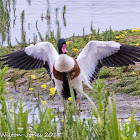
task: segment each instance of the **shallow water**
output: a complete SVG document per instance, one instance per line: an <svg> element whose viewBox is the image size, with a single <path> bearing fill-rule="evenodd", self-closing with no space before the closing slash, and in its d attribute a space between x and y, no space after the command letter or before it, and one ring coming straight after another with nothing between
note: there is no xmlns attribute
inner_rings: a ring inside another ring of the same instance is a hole
<svg viewBox="0 0 140 140"><path fill-rule="evenodd" d="M36 27L36 21L38 21L38 26L39 30L43 37L45 37L46 33L47 32L54 31L56 35L57 27L56 21L59 20L61 31L61 37L65 37L64 38L72 36L73 34L78 35L82 35L83 33L83 26L85 29L85 34L87 34L91 33L90 29L91 21L93 21L93 28L96 29L100 28L100 31L103 31L107 29L111 26L113 30L131 29L137 27L137 29L140 25L139 23L140 15L140 1L138 0L105 0L107 1L101 0L73 0L69 1L65 0L49 0L51 1L37 0L35 1L31 0L31 1L30 5L27 0L19 1L21 0L16 0L14 5L13 6L13 1L11 1L10 8L11 8L10 17L10 40L12 44L13 45L17 44L16 39L20 42L21 42L21 14L24 9L25 13L25 18L24 27L26 34L26 39L27 43L28 41L32 42L33 40L33 36L38 36L37 30ZM49 20L45 18L41 19L42 14L45 17L47 13L47 10L51 11L50 12L50 23L49 25ZM63 14L63 8L65 4L66 6L66 12L65 17L66 25L64 25ZM58 8L58 15L56 20L56 18L56 8ZM5 41L3 45L7 45L7 41ZM0 45L2 40L0 35ZM13 24L14 19L15 21L15 25ZM39 37L37 41L40 41ZM14 9L15 11L15 17L14 14Z"/></svg>
<svg viewBox="0 0 140 140"><path fill-rule="evenodd" d="M36 100L33 94L28 92L28 93L23 92L23 91L21 88L19 92L14 94L14 93L7 94L4 96L6 96L8 100L7 101L8 108L14 110L14 107L12 103L11 104L11 99L19 104L21 98L23 102L23 105L25 105L24 110L24 111L30 109L31 109L31 112L29 114L28 121L30 124L33 120L33 116L34 114L34 119L39 121L39 114L38 110L40 107L42 111L44 109L42 103L37 101ZM131 118L133 109L137 104L135 118L140 124L140 112L139 114L140 106L140 96L133 96L124 94L122 95L118 93L116 93L115 96L116 96L117 110L117 116L120 120L121 121L127 121L130 116ZM56 119L60 118L58 116L58 115L62 115L64 110L64 108L61 100L57 94L53 101L51 98L50 100L50 96L51 95L42 93L41 95L40 93L40 97L47 102L47 103L46 107L54 109L53 110L54 114L56 114ZM92 107L89 101L85 98L86 99L81 100L80 106L80 110L79 110L79 106L77 110L81 111L80 112L79 115L79 117L81 120L85 118L88 119L91 117L91 107ZM96 104L96 102L94 99L94 103ZM92 96L91 99L93 99Z"/></svg>

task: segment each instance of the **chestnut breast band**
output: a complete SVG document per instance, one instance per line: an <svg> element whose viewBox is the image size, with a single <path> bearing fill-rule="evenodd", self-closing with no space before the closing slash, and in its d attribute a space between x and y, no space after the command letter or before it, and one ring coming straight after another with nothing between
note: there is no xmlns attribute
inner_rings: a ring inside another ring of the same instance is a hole
<svg viewBox="0 0 140 140"><path fill-rule="evenodd" d="M71 77L70 78L70 80L72 80L77 77L80 73L80 69L78 64L76 60L74 59L76 58L73 58L75 62L75 64L73 68L74 69L71 69L68 73L67 71L67 76ZM63 73L65 72L60 72L55 69L53 64L53 73L54 77L58 80L63 81Z"/></svg>

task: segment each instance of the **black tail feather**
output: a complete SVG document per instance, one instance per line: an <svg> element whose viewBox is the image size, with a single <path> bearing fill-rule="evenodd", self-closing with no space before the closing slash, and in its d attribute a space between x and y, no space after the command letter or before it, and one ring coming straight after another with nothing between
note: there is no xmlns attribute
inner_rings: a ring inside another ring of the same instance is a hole
<svg viewBox="0 0 140 140"><path fill-rule="evenodd" d="M65 100L69 98L70 97L71 97L69 84L68 79L68 77L66 73L63 73L63 86L62 95ZM75 98L76 100L76 93L75 89L73 89Z"/></svg>

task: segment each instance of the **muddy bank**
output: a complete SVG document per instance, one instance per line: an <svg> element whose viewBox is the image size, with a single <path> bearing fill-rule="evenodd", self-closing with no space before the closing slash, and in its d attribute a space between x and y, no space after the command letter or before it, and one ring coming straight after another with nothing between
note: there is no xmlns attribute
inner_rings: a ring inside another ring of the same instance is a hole
<svg viewBox="0 0 140 140"><path fill-rule="evenodd" d="M20 99L22 99L24 104L26 104L26 109L32 109L32 111L30 115L32 115L32 113L35 113L36 118L38 116L38 112L35 108L39 105L41 108L42 104L41 102L37 100L39 97L44 101L46 101L48 107L53 109L55 113L62 113L63 111L63 105L61 100L59 96L56 94L55 98L51 99L47 89L43 90L39 92L34 93L33 91L28 91L25 87L27 86L19 87L18 88L18 92L15 92L15 90L13 88L7 87L10 88L10 93L5 95L9 100L9 101L14 100L18 103ZM118 113L117 111L118 117L118 118L122 119L126 119L130 117L132 113L133 108L136 106L136 115L135 115L137 120L140 120L140 96L135 96L123 94L116 93L115 95L116 99L117 107ZM91 106L89 102L86 98L82 98L80 108L80 114L81 118L86 118L90 116L91 110ZM47 83L48 85L52 83ZM39 90L39 85L38 88ZM95 102L96 104L96 101Z"/></svg>

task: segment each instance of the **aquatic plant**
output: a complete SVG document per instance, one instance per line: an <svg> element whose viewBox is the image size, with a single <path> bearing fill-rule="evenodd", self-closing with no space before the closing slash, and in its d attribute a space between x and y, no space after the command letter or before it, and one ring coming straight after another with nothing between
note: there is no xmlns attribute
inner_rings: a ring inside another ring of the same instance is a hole
<svg viewBox="0 0 140 140"><path fill-rule="evenodd" d="M26 33L24 28L25 16L25 11L23 10L21 14L21 37L22 41L21 39L21 43L20 46L21 44L21 48L27 47L26 46ZM19 45L19 42L17 42L18 43Z"/></svg>
<svg viewBox="0 0 140 140"><path fill-rule="evenodd" d="M1 43L0 45L4 44L3 43L6 39L6 34L9 30L10 26L10 10L8 6L7 2L6 2L2 0L0 0L0 34L2 38Z"/></svg>

